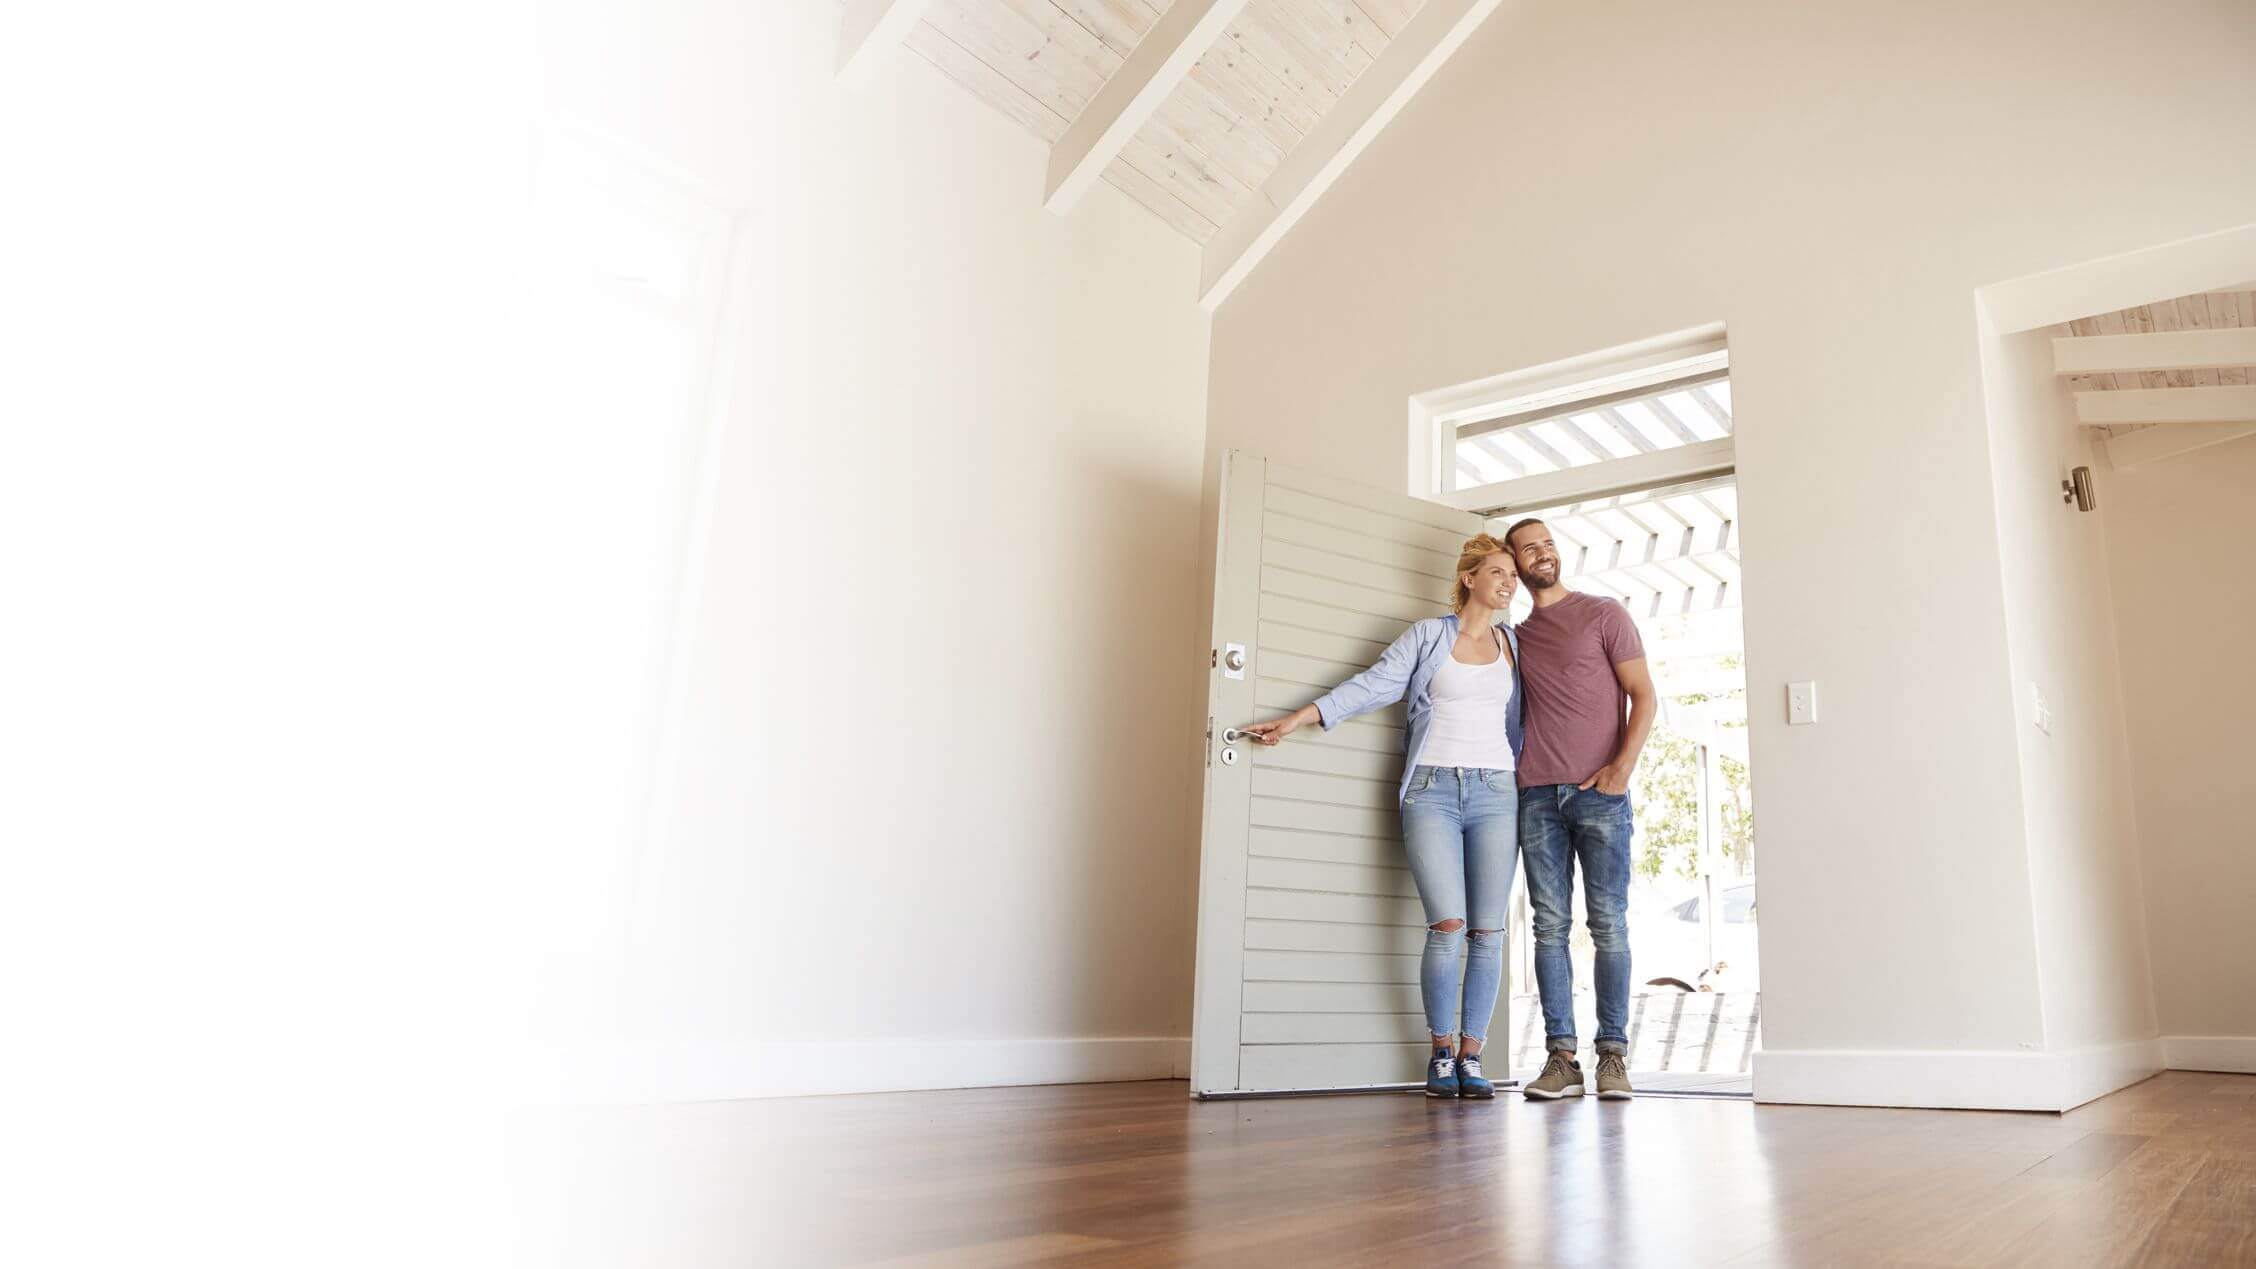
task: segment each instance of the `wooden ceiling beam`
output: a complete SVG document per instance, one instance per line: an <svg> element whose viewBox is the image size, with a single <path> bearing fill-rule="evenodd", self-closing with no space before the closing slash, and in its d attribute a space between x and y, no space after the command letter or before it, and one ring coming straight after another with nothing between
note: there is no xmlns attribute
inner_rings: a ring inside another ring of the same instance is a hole
<svg viewBox="0 0 2256 1269"><path fill-rule="evenodd" d="M2240 385L2079 391L2076 395L2079 422L2091 425L2143 423L2236 423L2256 420L2256 386Z"/></svg>
<svg viewBox="0 0 2256 1269"><path fill-rule="evenodd" d="M1268 178L1250 202L1230 217L1203 249L1200 304L1210 311L1217 308L1469 37L1503 2L1499 0L1427 0L1373 63L1349 87Z"/></svg>
<svg viewBox="0 0 2256 1269"><path fill-rule="evenodd" d="M837 62L837 79L851 88L868 82L874 64L881 60L887 50L899 47L931 6L934 0L847 0L843 14Z"/></svg>
<svg viewBox="0 0 2256 1269"><path fill-rule="evenodd" d="M2063 375L2222 368L2256 364L2256 327L2172 331L2165 333L2055 337L2053 343L2056 374Z"/></svg>
<svg viewBox="0 0 2256 1269"><path fill-rule="evenodd" d="M1054 213L1066 213L1097 180L1246 6L1249 0L1175 0L1137 43L1134 50L1081 111L1050 150L1044 206Z"/></svg>

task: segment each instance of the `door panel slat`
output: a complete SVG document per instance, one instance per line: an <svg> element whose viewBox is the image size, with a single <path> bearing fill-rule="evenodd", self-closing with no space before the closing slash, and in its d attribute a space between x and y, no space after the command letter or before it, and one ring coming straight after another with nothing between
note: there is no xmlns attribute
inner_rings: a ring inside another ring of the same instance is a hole
<svg viewBox="0 0 2256 1269"><path fill-rule="evenodd" d="M1309 657L1274 648L1256 648L1255 672L1265 678L1311 686L1321 695L1363 671L1364 666Z"/></svg>
<svg viewBox="0 0 2256 1269"><path fill-rule="evenodd" d="M1399 813L1390 809L1333 805L1276 798L1253 797L1250 809L1250 825L1316 830L1399 840L1400 830Z"/></svg>
<svg viewBox="0 0 2256 1269"><path fill-rule="evenodd" d="M1249 1016L1260 1013L1324 1012L1423 1013L1419 988L1413 985L1282 982L1245 983L1243 1007Z"/></svg>
<svg viewBox="0 0 2256 1269"><path fill-rule="evenodd" d="M1397 785L1371 779L1329 774L1317 774L1257 765L1252 774L1252 789L1256 798L1277 798L1382 811L1392 816L1398 814Z"/></svg>
<svg viewBox="0 0 2256 1269"><path fill-rule="evenodd" d="M1246 981L1291 981L1407 984L1416 985L1419 973L1419 957L1412 955L1400 955L1315 951L1248 950L1244 955Z"/></svg>
<svg viewBox="0 0 2256 1269"><path fill-rule="evenodd" d="M1250 754L1257 767L1290 771L1353 777L1382 782L1391 789L1399 786L1402 764L1399 750L1392 753L1333 745L1300 744L1297 734L1277 746L1251 745Z"/></svg>
<svg viewBox="0 0 2256 1269"><path fill-rule="evenodd" d="M1395 839L1303 832L1261 827L1249 829L1249 853L1252 857L1290 859L1370 866L1407 866L1404 846Z"/></svg>
<svg viewBox="0 0 2256 1269"><path fill-rule="evenodd" d="M1310 1044L1250 1045L1241 1047L1239 1063L1241 1078L1249 1088L1280 1091L1360 1087L1422 1083L1428 1050L1425 1042L1403 1045L1359 1044Z"/></svg>
<svg viewBox="0 0 2256 1269"><path fill-rule="evenodd" d="M1246 917L1253 918L1320 921L1353 924L1382 925L1424 930L1423 906L1415 899L1332 894L1250 888L1246 892Z"/></svg>
<svg viewBox="0 0 2256 1269"><path fill-rule="evenodd" d="M1391 618L1406 623L1434 615L1438 605L1411 597L1297 572L1274 565L1263 565L1259 581L1263 595L1303 599L1350 611Z"/></svg>
<svg viewBox="0 0 2256 1269"><path fill-rule="evenodd" d="M1248 1015L1243 1036L1247 1044L1371 1043L1425 1045L1431 1043L1422 1012L1398 1014L1358 1013L1284 1013Z"/></svg>
<svg viewBox="0 0 2256 1269"><path fill-rule="evenodd" d="M1450 557L1451 564L1463 541L1472 534L1431 526L1404 518L1371 511L1274 485L1267 490L1267 508L1300 521L1324 524L1365 539L1376 546L1398 546L1421 549Z"/></svg>
<svg viewBox="0 0 2256 1269"><path fill-rule="evenodd" d="M1353 482L1270 463L1265 477L1270 488L1290 490L1448 533L1460 533L1459 541L1470 534L1461 532L1469 521L1477 526L1478 518L1445 506Z"/></svg>
<svg viewBox="0 0 2256 1269"><path fill-rule="evenodd" d="M1409 930L1385 926L1359 926L1293 921L1276 921L1255 919L1247 922L1246 948L1280 950L1337 950L1395 954L1416 954L1421 953L1424 939L1423 929Z"/></svg>
<svg viewBox="0 0 2256 1269"><path fill-rule="evenodd" d="M1451 542L1433 548L1387 540L1315 520L1301 518L1271 507L1264 519L1264 537L1269 540L1317 549L1368 563L1385 565L1424 577L1446 589L1453 577L1459 543Z"/></svg>
<svg viewBox="0 0 2256 1269"><path fill-rule="evenodd" d="M1359 637L1306 629L1282 623L1265 621L1261 624L1257 647L1271 651L1280 651L1353 666L1357 672L1376 663L1386 646L1383 642Z"/></svg>
<svg viewBox="0 0 2256 1269"><path fill-rule="evenodd" d="M1416 893L1410 873L1403 867L1366 867L1354 865L1256 857L1248 860L1248 885L1272 889L1317 891L1349 895L1415 897Z"/></svg>
<svg viewBox="0 0 2256 1269"><path fill-rule="evenodd" d="M1362 561L1314 548L1271 539L1264 542L1264 561L1280 567L1346 584L1407 597L1419 603L1435 603L1451 595L1452 581L1447 578L1436 578L1386 565Z"/></svg>
<svg viewBox="0 0 2256 1269"><path fill-rule="evenodd" d="M1355 612L1334 606L1282 596L1268 595L1262 597L1261 620L1279 622L1310 630L1368 640L1382 650L1407 628L1408 622L1403 619ZM1377 660L1375 652L1369 660Z"/></svg>

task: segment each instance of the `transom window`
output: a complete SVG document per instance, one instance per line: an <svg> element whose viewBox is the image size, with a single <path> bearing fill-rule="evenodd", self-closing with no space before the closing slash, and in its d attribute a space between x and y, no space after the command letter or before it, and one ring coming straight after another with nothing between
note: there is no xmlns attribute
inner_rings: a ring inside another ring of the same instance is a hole
<svg viewBox="0 0 2256 1269"><path fill-rule="evenodd" d="M1412 494L1487 513L1506 506L1553 506L1726 475L1733 464L1734 402L1723 329L1711 326L1419 394L1410 400Z"/></svg>

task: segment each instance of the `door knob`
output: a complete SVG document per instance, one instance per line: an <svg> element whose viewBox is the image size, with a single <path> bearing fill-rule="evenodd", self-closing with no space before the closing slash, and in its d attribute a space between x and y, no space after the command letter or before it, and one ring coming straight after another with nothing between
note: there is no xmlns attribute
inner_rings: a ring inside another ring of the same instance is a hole
<svg viewBox="0 0 2256 1269"><path fill-rule="evenodd" d="M1230 677L1242 677L1246 664L1244 645L1228 644L1223 659L1223 664Z"/></svg>
<svg viewBox="0 0 2256 1269"><path fill-rule="evenodd" d="M1223 737L1226 744L1232 744L1249 734L1241 730L1233 728L1226 728Z"/></svg>

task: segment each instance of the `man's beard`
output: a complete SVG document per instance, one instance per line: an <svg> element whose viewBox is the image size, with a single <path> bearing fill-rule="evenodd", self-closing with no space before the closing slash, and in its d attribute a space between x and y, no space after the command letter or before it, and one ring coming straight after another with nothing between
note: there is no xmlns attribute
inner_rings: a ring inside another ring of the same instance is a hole
<svg viewBox="0 0 2256 1269"><path fill-rule="evenodd" d="M1523 581L1531 590L1544 591L1560 585L1560 578L1556 570L1551 573L1549 580L1545 580L1540 574L1531 571L1523 575Z"/></svg>

